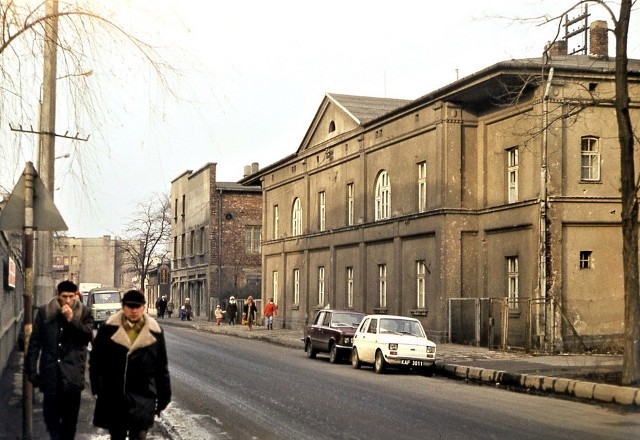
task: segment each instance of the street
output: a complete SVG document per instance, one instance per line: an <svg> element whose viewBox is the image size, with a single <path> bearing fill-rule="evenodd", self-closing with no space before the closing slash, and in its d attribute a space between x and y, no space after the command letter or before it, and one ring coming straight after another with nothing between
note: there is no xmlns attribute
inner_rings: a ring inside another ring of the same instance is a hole
<svg viewBox="0 0 640 440"><path fill-rule="evenodd" d="M370 368L355 371L349 364L329 365L328 358L321 356L315 360L307 359L303 351L273 345L262 342L166 326L174 403L163 413L164 423L174 438L193 439L381 439L392 438L415 439L433 438L460 439L492 438L549 439L626 439L640 436L640 423L636 412L566 400L511 392L487 386L472 385L439 377L430 378L403 372L375 375Z"/></svg>

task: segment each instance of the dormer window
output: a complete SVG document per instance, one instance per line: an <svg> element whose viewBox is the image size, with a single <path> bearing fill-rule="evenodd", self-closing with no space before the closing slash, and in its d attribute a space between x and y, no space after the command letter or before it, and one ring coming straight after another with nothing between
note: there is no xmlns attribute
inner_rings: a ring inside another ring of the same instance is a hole
<svg viewBox="0 0 640 440"><path fill-rule="evenodd" d="M331 133L335 131L336 129L335 122L332 120L331 122L330 120L328 132Z"/></svg>

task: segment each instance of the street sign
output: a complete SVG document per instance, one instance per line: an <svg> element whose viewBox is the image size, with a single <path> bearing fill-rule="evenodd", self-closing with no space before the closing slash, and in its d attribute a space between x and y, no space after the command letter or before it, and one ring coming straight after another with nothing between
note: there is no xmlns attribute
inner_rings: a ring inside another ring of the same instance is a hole
<svg viewBox="0 0 640 440"><path fill-rule="evenodd" d="M65 231L69 229L55 205L52 197L37 173L36 173L33 180L34 188L33 213L33 228L42 231ZM6 206L0 212L0 230L22 230L25 226L25 173L23 173L10 196Z"/></svg>

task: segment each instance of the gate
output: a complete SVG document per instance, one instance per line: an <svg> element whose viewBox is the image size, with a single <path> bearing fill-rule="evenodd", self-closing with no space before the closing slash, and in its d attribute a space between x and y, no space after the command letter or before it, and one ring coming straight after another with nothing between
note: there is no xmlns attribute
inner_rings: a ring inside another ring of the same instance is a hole
<svg viewBox="0 0 640 440"><path fill-rule="evenodd" d="M535 348L540 349L544 341L544 324L545 301L536 299L524 298L509 302L505 296L504 298L449 298L449 313L448 326L450 343L506 349L511 348L517 348L529 351Z"/></svg>

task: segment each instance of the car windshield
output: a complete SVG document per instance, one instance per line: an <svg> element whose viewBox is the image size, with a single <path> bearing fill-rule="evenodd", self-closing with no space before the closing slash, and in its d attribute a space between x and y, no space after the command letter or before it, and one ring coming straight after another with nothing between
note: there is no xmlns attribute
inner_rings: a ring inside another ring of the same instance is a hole
<svg viewBox="0 0 640 440"><path fill-rule="evenodd" d="M360 323L365 315L358 313L333 313L331 324L331 326L336 327L341 327L346 326L356 328Z"/></svg>
<svg viewBox="0 0 640 440"><path fill-rule="evenodd" d="M106 292L104 293L96 293L92 296L94 296L94 303L97 304L120 303L120 296L119 292Z"/></svg>
<svg viewBox="0 0 640 440"><path fill-rule="evenodd" d="M420 337L425 337L425 335L422 327L418 321L399 319L388 319L384 318L380 320L380 333L392 333L404 335L410 335Z"/></svg>

